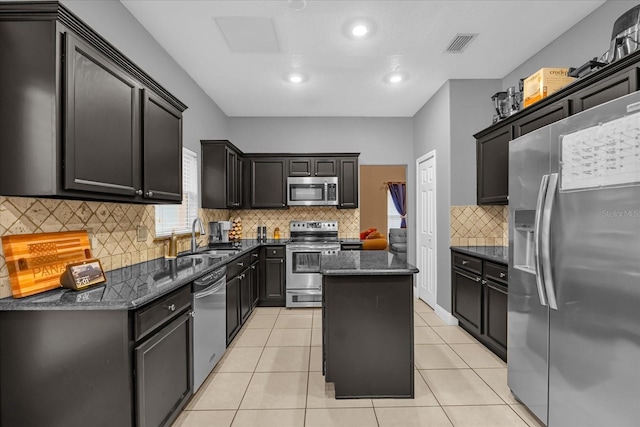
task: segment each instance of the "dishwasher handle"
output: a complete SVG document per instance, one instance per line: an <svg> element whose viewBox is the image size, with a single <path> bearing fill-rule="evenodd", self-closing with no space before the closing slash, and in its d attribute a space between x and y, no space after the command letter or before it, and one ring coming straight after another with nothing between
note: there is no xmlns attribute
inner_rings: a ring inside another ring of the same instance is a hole
<svg viewBox="0 0 640 427"><path fill-rule="evenodd" d="M210 286L199 292L194 294L194 299L200 299L211 295L218 292L226 286L226 275L221 278Z"/></svg>

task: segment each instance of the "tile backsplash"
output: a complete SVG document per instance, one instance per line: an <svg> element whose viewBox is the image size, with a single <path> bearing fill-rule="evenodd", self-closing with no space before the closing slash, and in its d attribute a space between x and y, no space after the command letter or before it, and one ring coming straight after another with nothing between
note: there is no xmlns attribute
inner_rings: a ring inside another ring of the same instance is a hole
<svg viewBox="0 0 640 427"><path fill-rule="evenodd" d="M450 211L451 246L508 246L508 206L451 206Z"/></svg>
<svg viewBox="0 0 640 427"><path fill-rule="evenodd" d="M94 256L100 259L105 271L120 268L144 261L164 256L166 248L166 240L155 240L155 209L153 205L142 205L84 201L0 196L0 236L9 235L81 230L88 230ZM359 209L337 209L333 207L293 207L288 209L278 210L222 210L200 209L199 215L205 225L209 222L240 218L243 225L243 237L251 239L256 237L256 227L264 224L267 228L269 237L273 236L274 227L279 227L282 239L288 238L289 220L339 220L339 236L345 238L359 237ZM11 295L7 265L0 245L0 298ZM190 241L189 236L180 236L178 251L189 250ZM145 227L147 231L146 236L138 241L138 227ZM206 244L207 236L198 239L202 244Z"/></svg>

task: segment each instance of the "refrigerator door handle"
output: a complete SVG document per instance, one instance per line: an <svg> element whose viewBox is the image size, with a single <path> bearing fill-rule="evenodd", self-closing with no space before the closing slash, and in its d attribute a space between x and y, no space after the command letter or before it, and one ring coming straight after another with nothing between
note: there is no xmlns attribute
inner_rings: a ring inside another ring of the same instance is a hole
<svg viewBox="0 0 640 427"><path fill-rule="evenodd" d="M548 186L544 203L543 212L541 236L542 246L541 250L542 266L542 271L544 279L544 284L548 301L549 307L553 309L557 310L558 308L554 284L552 274L550 252L550 247L551 229L550 225L557 186L558 173L549 175Z"/></svg>
<svg viewBox="0 0 640 427"><path fill-rule="evenodd" d="M549 181L549 175L543 175L541 181L536 204L534 224L534 251L535 273L538 296L542 306L547 306L548 302L544 284L543 274L541 260L541 232L543 216L543 208Z"/></svg>

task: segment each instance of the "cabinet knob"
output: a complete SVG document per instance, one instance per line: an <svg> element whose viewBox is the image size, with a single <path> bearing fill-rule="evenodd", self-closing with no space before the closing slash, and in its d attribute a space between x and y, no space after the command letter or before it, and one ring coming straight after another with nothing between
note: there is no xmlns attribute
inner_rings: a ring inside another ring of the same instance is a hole
<svg viewBox="0 0 640 427"><path fill-rule="evenodd" d="M145 194L146 197L153 197L154 194L153 191L147 191Z"/></svg>
<svg viewBox="0 0 640 427"><path fill-rule="evenodd" d="M283 203L282 205L284 208L285 204L285 203Z"/></svg>
<svg viewBox="0 0 640 427"><path fill-rule="evenodd" d="M480 282L482 280L481 277L476 277L475 280L476 282Z"/></svg>
<svg viewBox="0 0 640 427"><path fill-rule="evenodd" d="M500 278L504 278L506 275L505 273L501 272L500 272L499 276Z"/></svg>
<svg viewBox="0 0 640 427"><path fill-rule="evenodd" d="M251 266L251 267L254 271L256 267L255 266Z"/></svg>
<svg viewBox="0 0 640 427"><path fill-rule="evenodd" d="M245 265L244 264L243 262L238 262L237 265L241 267Z"/></svg>
<svg viewBox="0 0 640 427"><path fill-rule="evenodd" d="M283 263L285 261L282 259L280 259L280 263Z"/></svg>
<svg viewBox="0 0 640 427"><path fill-rule="evenodd" d="M469 261L463 260L462 261L462 265L466 265L468 262Z"/></svg>
<svg viewBox="0 0 640 427"><path fill-rule="evenodd" d="M175 304L172 304L166 307L169 311L173 311L172 312L176 310Z"/></svg>
<svg viewBox="0 0 640 427"><path fill-rule="evenodd" d="M252 254L253 257L258 258L259 255L257 254Z"/></svg>
<svg viewBox="0 0 640 427"><path fill-rule="evenodd" d="M135 191L135 193L138 197L139 196L143 195L143 190L139 189Z"/></svg>
<svg viewBox="0 0 640 427"><path fill-rule="evenodd" d="M481 282L482 284L486 284L488 282L486 280L482 280Z"/></svg>

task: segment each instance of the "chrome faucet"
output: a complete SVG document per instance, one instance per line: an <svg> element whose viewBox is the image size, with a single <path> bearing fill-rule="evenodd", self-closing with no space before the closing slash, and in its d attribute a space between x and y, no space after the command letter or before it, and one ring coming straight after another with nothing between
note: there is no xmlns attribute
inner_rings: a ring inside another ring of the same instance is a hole
<svg viewBox="0 0 640 427"><path fill-rule="evenodd" d="M200 224L200 234L203 235L205 234L205 230L202 222L200 218L197 218L193 221L192 226L191 247L191 253L195 253L198 246L198 244L196 240L195 231L196 224Z"/></svg>

